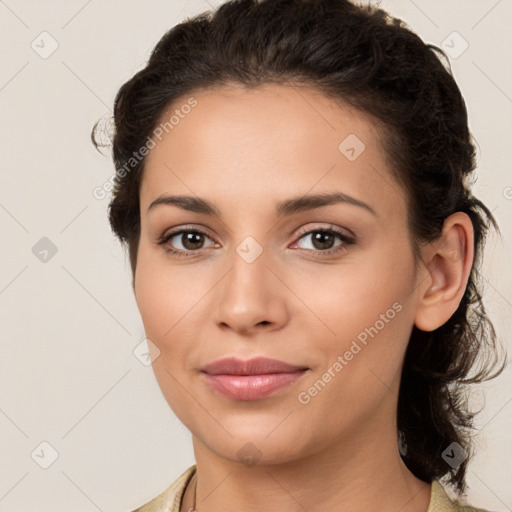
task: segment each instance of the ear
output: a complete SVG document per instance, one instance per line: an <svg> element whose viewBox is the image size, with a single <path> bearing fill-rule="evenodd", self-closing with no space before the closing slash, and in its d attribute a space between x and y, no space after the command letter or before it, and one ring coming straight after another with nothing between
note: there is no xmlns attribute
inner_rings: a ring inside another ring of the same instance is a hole
<svg viewBox="0 0 512 512"><path fill-rule="evenodd" d="M456 310L465 292L474 257L474 233L471 220L468 215L462 212L456 212L446 219L444 223L442 233L439 238L424 247L422 251L422 257L426 270L419 287L418 302L414 322L417 328L424 331L431 331L446 323Z"/></svg>

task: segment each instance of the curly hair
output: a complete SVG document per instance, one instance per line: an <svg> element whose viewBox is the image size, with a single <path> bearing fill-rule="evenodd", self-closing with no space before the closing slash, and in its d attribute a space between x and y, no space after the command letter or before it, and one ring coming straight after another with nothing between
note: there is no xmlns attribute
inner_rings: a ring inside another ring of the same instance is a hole
<svg viewBox="0 0 512 512"><path fill-rule="evenodd" d="M470 217L474 231L474 260L464 295L452 317L440 327L428 333L413 327L404 360L398 397L397 420L400 455L411 472L424 482L443 479L460 493L464 492L467 465L473 454L474 411L470 410L466 393L468 385L493 378L503 371L506 362L492 375L492 370L498 361L495 331L482 302L479 267L484 240L491 225L499 232L496 221L487 207L471 193L469 180L475 168L475 148L468 126L466 106L449 66L442 65L440 55L448 61L445 53L436 46L425 43L402 22L376 6L358 6L346 0L231 0L210 11L188 18L165 33L153 50L146 65L120 88L114 101L114 131L112 139L112 155L117 169L108 218L114 233L128 247L133 278L136 269L140 227L139 193L145 158L133 159L134 152L145 147L171 106L193 92L237 84L251 88L265 83L290 84L311 86L341 104L348 104L370 117L377 124L389 169L406 193L408 224L415 262L420 258L420 243L436 240L440 236L445 219L456 211L464 212ZM448 464L441 454L456 442L468 455L456 468ZM91 134L94 145L99 148L97 122Z"/></svg>

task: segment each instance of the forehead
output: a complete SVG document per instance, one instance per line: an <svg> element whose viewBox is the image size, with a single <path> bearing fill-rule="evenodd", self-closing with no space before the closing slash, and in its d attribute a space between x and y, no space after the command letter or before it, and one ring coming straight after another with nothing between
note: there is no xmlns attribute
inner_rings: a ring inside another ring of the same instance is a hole
<svg viewBox="0 0 512 512"><path fill-rule="evenodd" d="M339 190L377 205L384 215L405 207L402 191L389 172L383 150L376 120L311 88L288 85L266 84L251 89L241 86L234 86L196 91L175 101L165 112L159 125L165 128L165 122L173 118L173 123L169 123L160 140L154 138L156 145L147 156L141 190L141 210L162 193L195 194L204 197L231 199L242 204L249 202L262 206L263 198L273 202L291 196L321 191Z"/></svg>

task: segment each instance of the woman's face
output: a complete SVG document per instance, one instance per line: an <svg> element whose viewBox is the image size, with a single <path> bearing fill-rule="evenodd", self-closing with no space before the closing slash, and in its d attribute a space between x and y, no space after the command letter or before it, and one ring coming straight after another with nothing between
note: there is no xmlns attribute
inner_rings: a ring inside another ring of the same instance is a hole
<svg viewBox="0 0 512 512"><path fill-rule="evenodd" d="M407 228L405 194L391 176L380 147L374 121L350 109L342 109L312 89L267 85L251 91L238 87L200 92L173 105L174 122L148 154L140 193L141 233L134 287L147 338L159 349L151 346L155 376L170 407L203 446L229 460L288 461L327 449L344 440L369 439L396 431L395 411L403 357L414 322L418 290ZM201 371L207 365L226 356L246 360L256 357L272 358L308 370L276 377L276 382L289 382L283 388L267 387L267 377L212 377ZM307 199L319 195L344 195L349 200L325 202ZM151 203L164 196L188 196L188 200L163 202L150 208ZM219 215L199 207L207 202Z"/></svg>

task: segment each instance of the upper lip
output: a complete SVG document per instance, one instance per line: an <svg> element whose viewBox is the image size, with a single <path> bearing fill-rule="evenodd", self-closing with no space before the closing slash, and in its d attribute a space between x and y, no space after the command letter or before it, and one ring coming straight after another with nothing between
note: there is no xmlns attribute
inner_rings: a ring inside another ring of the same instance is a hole
<svg viewBox="0 0 512 512"><path fill-rule="evenodd" d="M259 357L247 360L243 360L232 357L217 360L204 366L201 371L211 375L257 375L275 373L289 373L307 369L307 367L292 365L279 360L262 357Z"/></svg>

